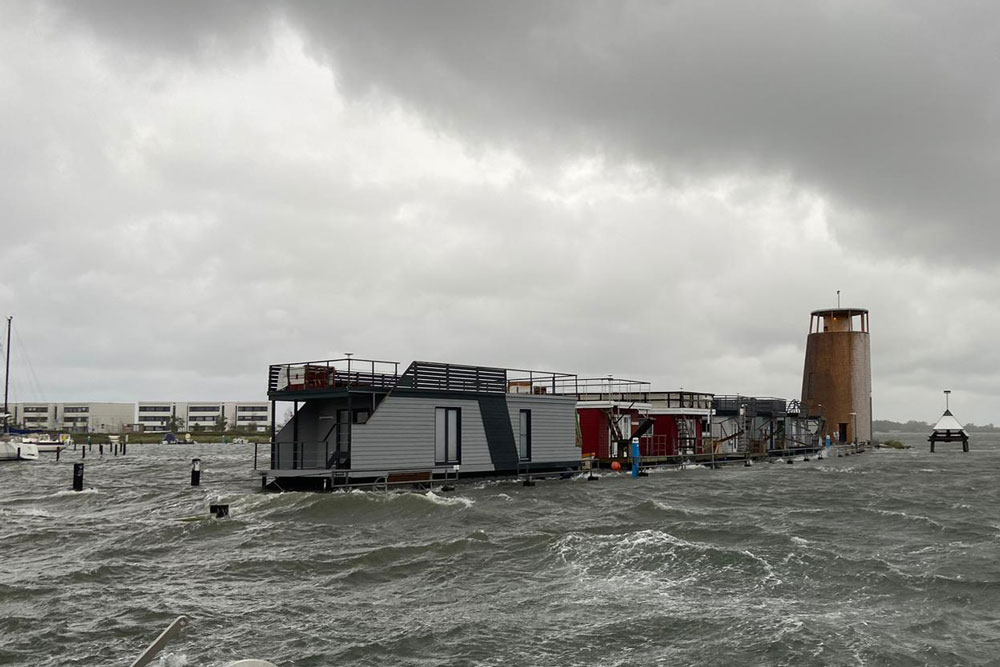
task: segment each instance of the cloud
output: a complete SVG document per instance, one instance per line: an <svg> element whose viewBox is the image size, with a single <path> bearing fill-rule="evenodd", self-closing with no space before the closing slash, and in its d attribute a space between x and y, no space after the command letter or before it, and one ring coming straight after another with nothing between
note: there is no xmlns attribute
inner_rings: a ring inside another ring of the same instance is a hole
<svg viewBox="0 0 1000 667"><path fill-rule="evenodd" d="M218 4L57 3L0 8L0 89L11 103L0 106L6 179L0 191L8 211L0 285L53 399L260 398L267 363L342 355L432 359L636 377L666 388L795 397L799 391L808 312L831 304L839 288L851 304L871 308L876 415L891 418L929 418L938 412L939 385L970 393L968 420L993 421L992 339L1000 332L990 215L995 209L995 93L990 85L991 6L940 9L933 5L657 3L290 3Z"/></svg>

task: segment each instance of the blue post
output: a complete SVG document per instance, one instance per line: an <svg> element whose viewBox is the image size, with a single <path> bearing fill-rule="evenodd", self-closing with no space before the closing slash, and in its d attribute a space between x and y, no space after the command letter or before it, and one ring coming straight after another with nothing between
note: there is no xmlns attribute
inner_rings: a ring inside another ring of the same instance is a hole
<svg viewBox="0 0 1000 667"><path fill-rule="evenodd" d="M639 444L639 438L633 438L631 445L632 470L630 475L634 478L638 478L639 468L640 451Z"/></svg>
<svg viewBox="0 0 1000 667"><path fill-rule="evenodd" d="M825 438L826 444L825 442L826 446L827 455L828 457L832 446L831 438L830 434L827 434Z"/></svg>

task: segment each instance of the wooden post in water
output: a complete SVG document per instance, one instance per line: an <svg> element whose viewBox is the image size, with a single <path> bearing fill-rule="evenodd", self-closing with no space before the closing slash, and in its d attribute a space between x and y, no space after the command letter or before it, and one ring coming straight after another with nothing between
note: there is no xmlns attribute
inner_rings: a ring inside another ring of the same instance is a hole
<svg viewBox="0 0 1000 667"><path fill-rule="evenodd" d="M73 484L73 491L79 492L83 490L84 472L84 463L74 463Z"/></svg>

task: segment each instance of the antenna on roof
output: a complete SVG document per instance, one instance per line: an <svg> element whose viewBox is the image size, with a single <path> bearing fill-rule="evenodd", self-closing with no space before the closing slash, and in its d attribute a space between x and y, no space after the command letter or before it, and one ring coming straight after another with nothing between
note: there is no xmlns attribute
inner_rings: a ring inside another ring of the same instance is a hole
<svg viewBox="0 0 1000 667"><path fill-rule="evenodd" d="M944 390L944 392L946 399L946 411L950 410L949 405L949 395L951 392L951 390Z"/></svg>
<svg viewBox="0 0 1000 667"><path fill-rule="evenodd" d="M837 290L837 304L838 310L841 306L840 297L840 290Z"/></svg>

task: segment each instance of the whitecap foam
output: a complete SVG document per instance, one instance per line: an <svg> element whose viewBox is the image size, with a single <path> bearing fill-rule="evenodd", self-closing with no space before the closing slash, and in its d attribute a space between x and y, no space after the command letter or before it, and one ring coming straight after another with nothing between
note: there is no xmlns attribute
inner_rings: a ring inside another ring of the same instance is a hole
<svg viewBox="0 0 1000 667"><path fill-rule="evenodd" d="M93 495L102 493L98 489L91 487L90 488L86 488L81 491L65 490L55 492L48 497L54 498L61 497L71 497L83 495Z"/></svg>
<svg viewBox="0 0 1000 667"><path fill-rule="evenodd" d="M472 506L475 502L474 500L460 496L450 497L443 497L438 495L432 491L428 491L420 496L430 501L435 504L446 506L454 506L461 505L468 508Z"/></svg>
<svg viewBox="0 0 1000 667"><path fill-rule="evenodd" d="M157 667L185 667L189 663L186 654L179 654L168 653L158 657Z"/></svg>

